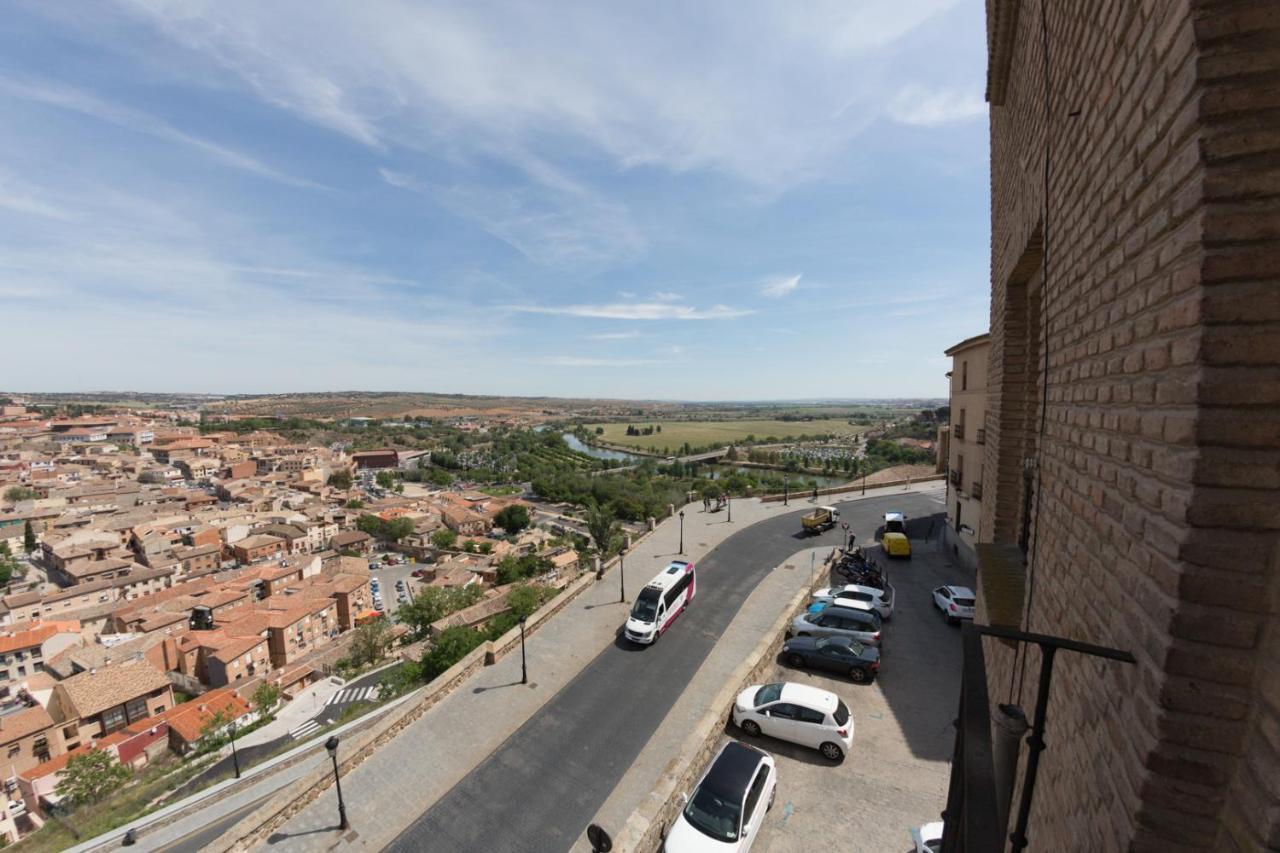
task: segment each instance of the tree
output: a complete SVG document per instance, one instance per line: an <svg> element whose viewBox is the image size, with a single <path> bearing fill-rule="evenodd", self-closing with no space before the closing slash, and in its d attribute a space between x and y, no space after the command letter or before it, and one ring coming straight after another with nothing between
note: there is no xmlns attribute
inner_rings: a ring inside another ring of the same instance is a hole
<svg viewBox="0 0 1280 853"><path fill-rule="evenodd" d="M4 494L6 500L12 503L16 503L20 501L33 499L39 496L35 490L22 486L13 486L7 490Z"/></svg>
<svg viewBox="0 0 1280 853"><path fill-rule="evenodd" d="M30 553L35 551L37 547L37 540L30 520L26 520L24 528L24 548L26 552Z"/></svg>
<svg viewBox="0 0 1280 853"><path fill-rule="evenodd" d="M510 535L515 535L530 525L531 520L528 508L522 504L512 504L505 507L495 515L495 522Z"/></svg>
<svg viewBox="0 0 1280 853"><path fill-rule="evenodd" d="M542 601L542 593L541 588L528 584L521 584L512 589L508 596L507 602L512 612L518 618L522 616L527 617L537 610Z"/></svg>
<svg viewBox="0 0 1280 853"><path fill-rule="evenodd" d="M384 657L392 641L389 623L385 618L377 618L355 628L349 657L357 667L377 662Z"/></svg>
<svg viewBox="0 0 1280 853"><path fill-rule="evenodd" d="M595 434L598 436L604 434L604 429L601 425L595 428Z"/></svg>
<svg viewBox="0 0 1280 853"><path fill-rule="evenodd" d="M597 552L601 559L605 560L615 552L622 542L621 528L612 510L606 506L592 505L586 511L586 525Z"/></svg>
<svg viewBox="0 0 1280 853"><path fill-rule="evenodd" d="M362 514L357 520L356 527L361 531L371 536L380 537L384 534L385 523L380 517L370 514Z"/></svg>
<svg viewBox="0 0 1280 853"><path fill-rule="evenodd" d="M453 480L453 476L446 471L440 468L432 468L427 476L428 482L435 486L446 487L452 484Z"/></svg>
<svg viewBox="0 0 1280 853"><path fill-rule="evenodd" d="M356 499L350 499L344 504L345 508L352 509L360 509L364 507L363 501Z"/></svg>
<svg viewBox="0 0 1280 853"><path fill-rule="evenodd" d="M376 481L379 486L384 489L392 489L395 483L394 476L390 471L383 470L376 473Z"/></svg>
<svg viewBox="0 0 1280 853"><path fill-rule="evenodd" d="M56 788L57 794L75 805L97 802L106 795L122 785L130 778L130 771L118 762L110 752L99 750L92 750L74 756L68 760Z"/></svg>
<svg viewBox="0 0 1280 853"><path fill-rule="evenodd" d="M445 671L472 651L484 641L484 634L474 629L463 626L454 626L444 630L436 637L431 649L422 657L423 675L428 682Z"/></svg>
<svg viewBox="0 0 1280 853"><path fill-rule="evenodd" d="M431 534L431 542L437 548L444 550L450 550L454 548L457 540L457 533L450 529L446 528L442 528Z"/></svg>
<svg viewBox="0 0 1280 853"><path fill-rule="evenodd" d="M466 553L478 553L478 546L476 541L472 539L468 539L463 545L462 550Z"/></svg>
<svg viewBox="0 0 1280 853"><path fill-rule="evenodd" d="M414 522L410 519L406 517L401 517L390 520L383 525L383 537L393 542L396 542L412 533L414 528Z"/></svg>
<svg viewBox="0 0 1280 853"><path fill-rule="evenodd" d="M256 688L251 697L252 704L260 714L269 714L275 707L279 700L281 693L279 686L269 682L264 682Z"/></svg>
<svg viewBox="0 0 1280 853"><path fill-rule="evenodd" d="M351 488L353 484L353 478L350 470L345 468L336 471L331 474L327 481L328 485L341 490L347 490Z"/></svg>
<svg viewBox="0 0 1280 853"><path fill-rule="evenodd" d="M409 627L415 640L422 639L430 635L430 627L433 623L458 610L476 603L484 594L478 584L466 587L456 587L450 588L428 587L416 595L408 602L400 606L396 613L397 620Z"/></svg>

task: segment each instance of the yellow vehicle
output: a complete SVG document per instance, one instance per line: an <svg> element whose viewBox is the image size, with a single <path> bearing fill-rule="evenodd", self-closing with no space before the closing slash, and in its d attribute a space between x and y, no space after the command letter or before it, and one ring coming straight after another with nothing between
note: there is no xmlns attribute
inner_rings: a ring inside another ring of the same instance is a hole
<svg viewBox="0 0 1280 853"><path fill-rule="evenodd" d="M890 512L885 514L883 532L881 538L881 547L887 557L900 557L909 558L911 554L911 549L905 526L906 516L899 512Z"/></svg>

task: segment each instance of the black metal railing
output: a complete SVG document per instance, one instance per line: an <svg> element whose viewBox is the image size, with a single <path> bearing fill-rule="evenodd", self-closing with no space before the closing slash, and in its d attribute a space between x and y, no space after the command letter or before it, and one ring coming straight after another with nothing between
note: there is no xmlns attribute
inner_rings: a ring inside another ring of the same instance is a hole
<svg viewBox="0 0 1280 853"><path fill-rule="evenodd" d="M963 667L955 746L944 823L942 853L998 853L1005 850L1018 853L1028 847L1027 831L1041 754L1045 748L1044 736L1055 653L1063 650L1135 664L1133 654L1120 650L1003 627L968 623L962 627ZM1040 646L1042 660L1034 716L1027 741L1028 751L1014 829L1005 840L1000 823L992 744L991 714L982 639L983 635Z"/></svg>

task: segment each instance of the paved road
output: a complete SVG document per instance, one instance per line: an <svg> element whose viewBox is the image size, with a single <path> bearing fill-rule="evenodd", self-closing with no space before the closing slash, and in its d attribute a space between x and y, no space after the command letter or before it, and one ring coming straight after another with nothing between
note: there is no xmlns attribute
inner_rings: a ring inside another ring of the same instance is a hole
<svg viewBox="0 0 1280 853"><path fill-rule="evenodd" d="M545 853L568 850L643 748L761 577L800 548L839 544L843 532L838 528L818 536L800 536L799 516L811 508L806 504L795 512L756 524L729 538L699 563L699 592L693 604L658 643L646 650L621 640L603 651L499 748L406 829L388 849L396 851L430 850ZM870 529L887 508L922 516L937 510L936 502L921 495L845 503L841 511L855 529Z"/></svg>

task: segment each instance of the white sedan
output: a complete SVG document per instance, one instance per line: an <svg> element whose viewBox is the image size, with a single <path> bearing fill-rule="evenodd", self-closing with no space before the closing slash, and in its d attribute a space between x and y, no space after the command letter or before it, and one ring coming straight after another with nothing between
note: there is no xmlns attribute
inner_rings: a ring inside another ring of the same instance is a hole
<svg viewBox="0 0 1280 853"><path fill-rule="evenodd" d="M823 588L819 589L813 593L812 598L817 603L831 603L837 598L861 601L871 605L883 619L888 619L893 615L895 590L887 581L884 589L855 584Z"/></svg>
<svg viewBox="0 0 1280 853"><path fill-rule="evenodd" d="M732 712L732 719L747 735L756 736L763 734L819 750L824 757L834 761L842 760L852 745L854 725L847 707L834 693L811 686L787 682L751 686L739 693Z"/></svg>
<svg viewBox="0 0 1280 853"><path fill-rule="evenodd" d="M933 592L933 598L934 604L950 623L954 624L963 619L973 620L974 616L975 594L970 588L961 586L949 585L937 588Z"/></svg>

